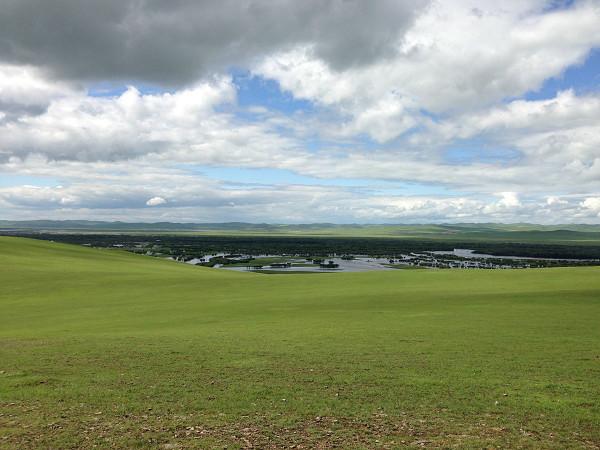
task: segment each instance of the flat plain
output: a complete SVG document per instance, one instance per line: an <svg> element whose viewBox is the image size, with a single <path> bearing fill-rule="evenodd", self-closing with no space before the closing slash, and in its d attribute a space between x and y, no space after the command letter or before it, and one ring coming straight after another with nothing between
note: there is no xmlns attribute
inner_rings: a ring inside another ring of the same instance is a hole
<svg viewBox="0 0 600 450"><path fill-rule="evenodd" d="M600 438L600 269L595 267L491 271L427 270L276 276L201 268L123 252L0 236L0 448L285 448L407 448L599 448Z"/></svg>

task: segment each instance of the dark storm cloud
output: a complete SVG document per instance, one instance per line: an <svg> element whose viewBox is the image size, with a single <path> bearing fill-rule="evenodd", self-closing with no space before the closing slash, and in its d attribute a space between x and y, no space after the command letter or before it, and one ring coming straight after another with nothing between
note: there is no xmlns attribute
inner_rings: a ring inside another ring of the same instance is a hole
<svg viewBox="0 0 600 450"><path fill-rule="evenodd" d="M59 77L84 80L137 80L174 85L189 82L208 72L246 63L253 58L296 44L315 44L316 53L337 69L363 64L393 54L395 41L414 20L415 4L406 0L246 0L50 0L0 0L0 60L20 64L31 64L44 67ZM420 9L427 3L421 1Z"/></svg>

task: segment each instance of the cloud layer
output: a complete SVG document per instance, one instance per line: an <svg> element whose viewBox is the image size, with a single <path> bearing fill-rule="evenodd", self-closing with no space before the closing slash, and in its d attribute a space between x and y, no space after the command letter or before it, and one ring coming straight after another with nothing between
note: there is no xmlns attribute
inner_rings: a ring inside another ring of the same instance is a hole
<svg viewBox="0 0 600 450"><path fill-rule="evenodd" d="M0 9L0 59L16 64L29 64L44 67L57 76L78 80L134 80L173 85L193 82L203 75L232 66L242 65L280 49L308 43L314 44L317 54L335 67L343 68L367 63L394 54L396 44L426 1L416 11L412 2L401 0L382 0L372 4L358 0L336 0L330 1L258 0L246 1L230 0L210 1L178 0L166 3L159 0L58 0L51 3L41 0L3 0Z"/></svg>
<svg viewBox="0 0 600 450"><path fill-rule="evenodd" d="M592 56L600 44L600 2L592 0L561 4L541 0L424 2L384 1L373 3L355 0L325 2L191 1L162 2L147 0L92 2L71 1L0 0L0 213L7 217L70 217L202 221L237 220L283 222L336 221L340 222L515 221L557 222L600 221L600 87ZM252 101L243 96L237 75L241 71L255 82ZM566 71L581 68L587 88L582 90ZM560 86L551 92L543 89L551 79ZM275 91L261 90L261 83L276 83Z"/></svg>

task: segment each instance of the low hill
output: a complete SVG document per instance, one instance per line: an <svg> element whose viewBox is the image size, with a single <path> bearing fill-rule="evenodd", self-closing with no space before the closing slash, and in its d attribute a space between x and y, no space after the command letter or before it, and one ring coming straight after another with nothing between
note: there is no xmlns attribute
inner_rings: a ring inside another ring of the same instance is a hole
<svg viewBox="0 0 600 450"><path fill-rule="evenodd" d="M231 222L225 223L177 223L167 222L145 223L110 222L79 220L48 220L14 221L0 220L0 234L24 232L114 233L137 234L154 233L223 236L301 236L376 237L402 239L430 239L439 240L485 242L493 241L508 242L541 242L592 245L600 245L600 225L570 224L564 225L508 224L481 223L404 225L400 224L381 224L377 225L359 224L334 224L322 223L286 225L278 224Z"/></svg>

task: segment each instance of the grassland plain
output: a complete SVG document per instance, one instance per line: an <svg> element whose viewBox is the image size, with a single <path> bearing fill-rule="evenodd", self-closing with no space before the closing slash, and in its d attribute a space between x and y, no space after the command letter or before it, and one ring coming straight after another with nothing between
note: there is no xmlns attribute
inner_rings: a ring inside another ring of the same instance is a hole
<svg viewBox="0 0 600 450"><path fill-rule="evenodd" d="M420 224L415 225L369 224L338 225L334 224L298 224L294 225L272 224L231 223L206 224L156 223L152 224L140 223L72 221L0 221L0 231L41 232L84 234L125 234L141 236L150 234L159 235L199 236L316 237L392 238L402 240L428 240L432 242L507 242L595 246L600 245L600 225L566 224L556 225L475 223L453 224Z"/></svg>
<svg viewBox="0 0 600 450"><path fill-rule="evenodd" d="M594 267L511 271L402 271L275 276L201 268L122 252L0 236L0 448L250 448L290 447L397 448L408 447L599 448L600 442L600 269Z"/></svg>

